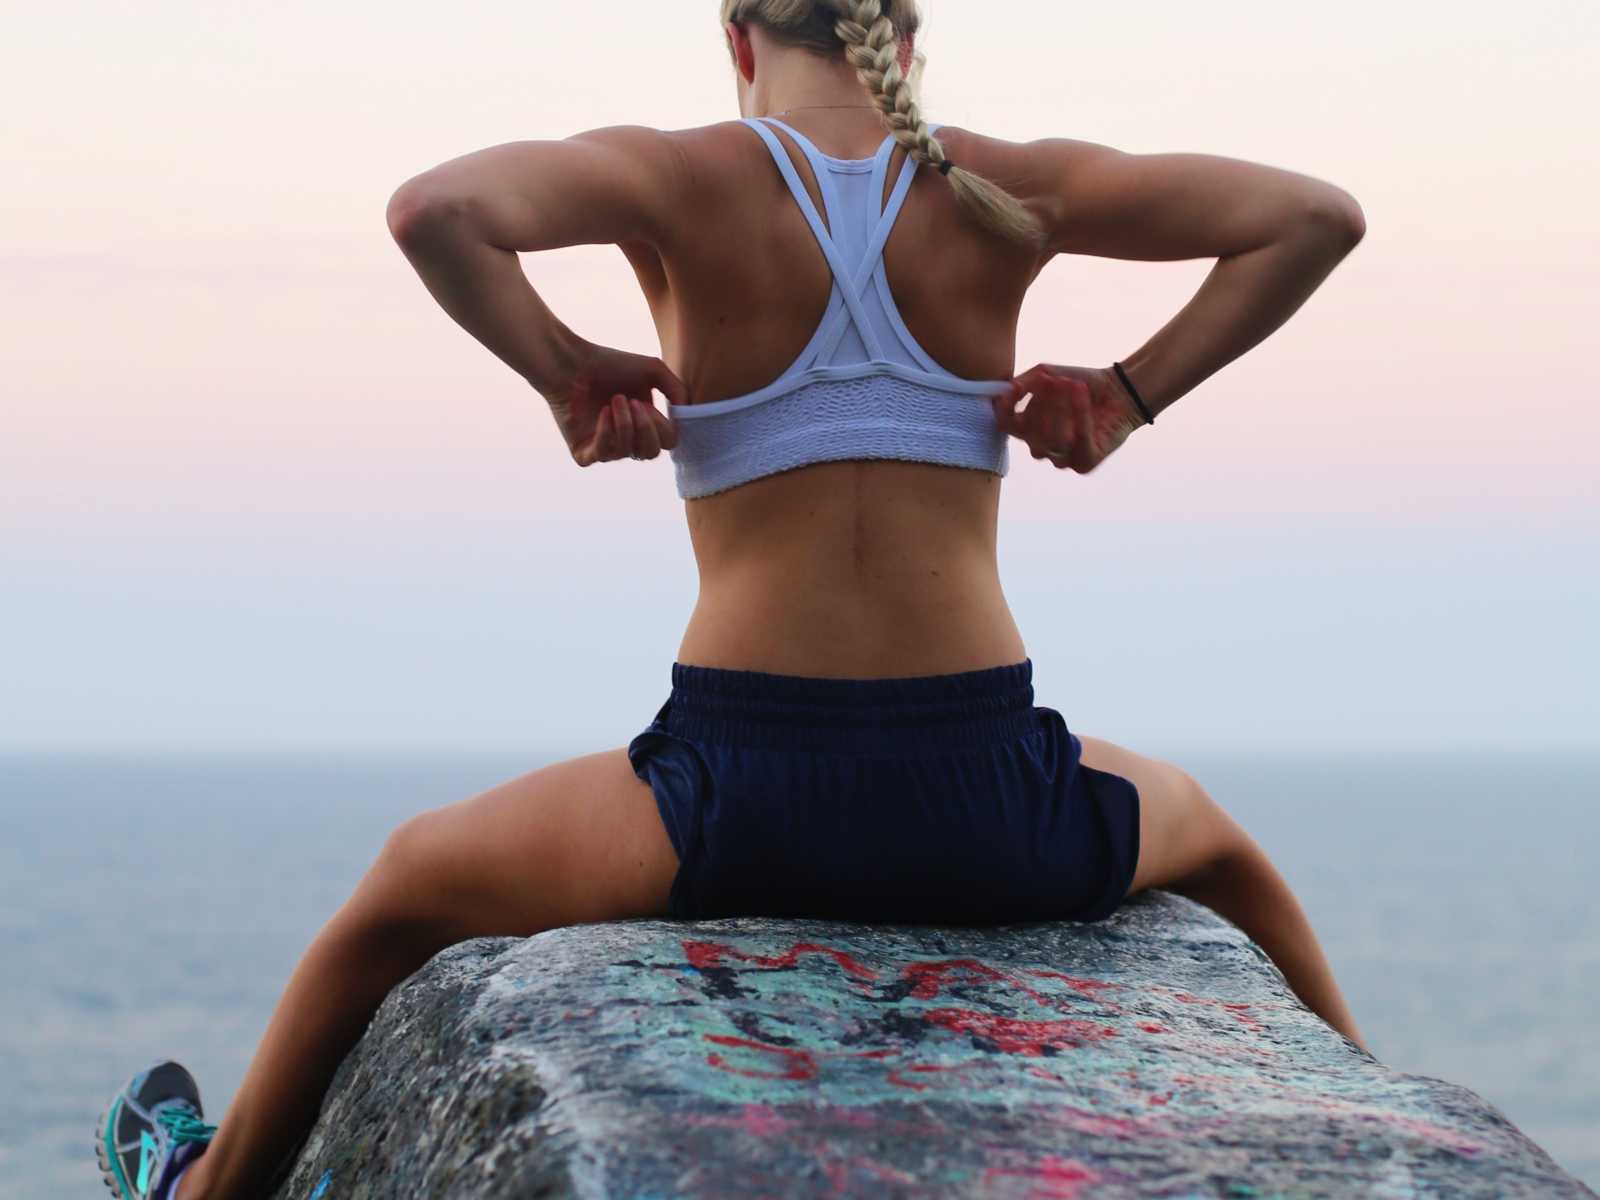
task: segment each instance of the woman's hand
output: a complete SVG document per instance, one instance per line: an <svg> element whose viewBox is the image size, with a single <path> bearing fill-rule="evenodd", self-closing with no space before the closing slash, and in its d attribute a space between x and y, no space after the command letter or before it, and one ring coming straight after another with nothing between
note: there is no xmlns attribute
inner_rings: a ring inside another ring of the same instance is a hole
<svg viewBox="0 0 1600 1200"><path fill-rule="evenodd" d="M1035 459L1048 459L1054 466L1085 474L1095 469L1126 440L1132 431L1146 423L1112 370L1041 364L1014 379L1011 391L993 397L994 410L1001 429L1025 441ZM1016 406L1026 394L1032 397L1025 410L1018 414Z"/></svg>
<svg viewBox="0 0 1600 1200"><path fill-rule="evenodd" d="M634 354L585 342L578 343L565 382L556 392L543 392L575 462L581 467L626 458L649 461L677 444L677 424L654 406L653 389L661 391L671 405L688 403L686 385L658 358Z"/></svg>

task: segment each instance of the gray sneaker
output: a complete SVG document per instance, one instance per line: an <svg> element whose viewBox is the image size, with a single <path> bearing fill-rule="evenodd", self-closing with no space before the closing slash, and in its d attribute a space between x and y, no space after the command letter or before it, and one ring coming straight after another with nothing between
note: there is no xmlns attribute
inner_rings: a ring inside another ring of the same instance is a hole
<svg viewBox="0 0 1600 1200"><path fill-rule="evenodd" d="M105 1183L116 1200L151 1200L162 1195L171 1178L203 1152L217 1128L203 1123L197 1083L185 1068L169 1060L155 1065L136 1076L110 1102L101 1120L96 1142L98 1160Z"/></svg>

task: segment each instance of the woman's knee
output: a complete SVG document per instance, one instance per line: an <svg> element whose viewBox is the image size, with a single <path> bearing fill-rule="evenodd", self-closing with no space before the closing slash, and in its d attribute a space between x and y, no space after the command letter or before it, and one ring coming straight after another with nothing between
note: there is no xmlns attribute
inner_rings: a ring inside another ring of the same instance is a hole
<svg viewBox="0 0 1600 1200"><path fill-rule="evenodd" d="M1230 857L1238 851L1244 838L1243 830L1200 782L1186 770L1175 768L1179 777L1186 811L1183 833L1192 846L1197 869L1206 869Z"/></svg>
<svg viewBox="0 0 1600 1200"><path fill-rule="evenodd" d="M432 810L410 817L392 829L353 897L351 904L368 923L381 926L387 931L420 930L442 923L454 887L450 879L449 819L443 810Z"/></svg>
<svg viewBox="0 0 1600 1200"><path fill-rule="evenodd" d="M1247 840L1242 829L1192 773L1174 764L1146 759L1148 765L1140 791L1141 852L1133 890L1149 887L1173 887L1218 868L1236 854Z"/></svg>

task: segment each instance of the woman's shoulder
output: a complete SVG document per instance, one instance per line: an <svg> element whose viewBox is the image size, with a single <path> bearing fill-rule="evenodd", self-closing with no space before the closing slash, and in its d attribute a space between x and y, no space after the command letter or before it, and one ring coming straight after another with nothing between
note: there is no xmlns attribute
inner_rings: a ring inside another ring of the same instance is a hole
<svg viewBox="0 0 1600 1200"><path fill-rule="evenodd" d="M981 133L964 127L945 125L935 132L948 157L1003 186L1017 195L1027 195L1079 165L1101 156L1119 153L1105 144L1060 136L1049 136L1025 140L1014 140Z"/></svg>
<svg viewBox="0 0 1600 1200"><path fill-rule="evenodd" d="M570 140L595 140L608 142L644 155L666 152L714 154L756 144L744 121L727 120L700 126L670 129L640 124L622 124L593 128L570 135Z"/></svg>
<svg viewBox="0 0 1600 1200"><path fill-rule="evenodd" d="M661 131L687 161L693 162L703 175L705 183L712 186L726 182L749 183L751 164L768 161L769 151L763 141L751 127L752 122L735 118L692 127Z"/></svg>
<svg viewBox="0 0 1600 1200"><path fill-rule="evenodd" d="M729 185L748 179L750 162L765 155L765 150L743 121L735 119L692 127L668 129L642 125L622 125L588 131L579 137L605 137L618 146L654 166L671 172L682 185L706 198Z"/></svg>
<svg viewBox="0 0 1600 1200"><path fill-rule="evenodd" d="M1040 190L1042 180L1055 180L1078 164L1115 151L1101 143L1063 137L1013 140L954 125L941 125L933 132L949 157L1022 196ZM764 157L766 151L744 120L731 119L693 127L666 129L644 126L620 126L606 132L627 133L643 153L670 153L696 168L708 182L715 180L721 167L742 174L751 159Z"/></svg>
<svg viewBox="0 0 1600 1200"><path fill-rule="evenodd" d="M1131 156L1106 144L1054 135L1021 141L997 137L958 127L943 127L936 132L948 159L1003 188L1037 218L1053 248L1060 249L1064 234L1087 213L1109 210L1114 216L1127 199L1126 173L1116 169Z"/></svg>
<svg viewBox="0 0 1600 1200"><path fill-rule="evenodd" d="M694 127L669 129L639 124L622 124L590 128L568 136L565 141L598 148L614 166L615 175L629 179L629 189L649 195L651 204L667 222L694 221L736 202L751 180L752 155L765 155L758 139L737 119Z"/></svg>

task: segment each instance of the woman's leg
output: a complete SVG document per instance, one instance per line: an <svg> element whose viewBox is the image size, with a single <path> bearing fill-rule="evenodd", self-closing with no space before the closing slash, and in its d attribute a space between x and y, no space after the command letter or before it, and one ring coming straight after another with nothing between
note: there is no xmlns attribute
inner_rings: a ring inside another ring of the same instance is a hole
<svg viewBox="0 0 1600 1200"><path fill-rule="evenodd" d="M1157 886L1202 903L1234 923L1264 949L1282 971L1295 994L1327 1023L1368 1051L1303 910L1286 882L1256 843L1191 776L1169 763L1151 759L1099 739L1082 737L1083 764L1124 777L1135 783L1140 795L1140 853L1131 892Z"/></svg>
<svg viewBox="0 0 1600 1200"><path fill-rule="evenodd" d="M250 1067L210 1146L180 1181L178 1200L240 1200L261 1195L310 1129L334 1074L390 990L446 946L475 936L527 936L547 929L596 921L663 915L678 862L649 789L635 774L624 751L618 749L546 767L465 801L415 816L395 830L349 900L322 929L291 976Z"/></svg>

